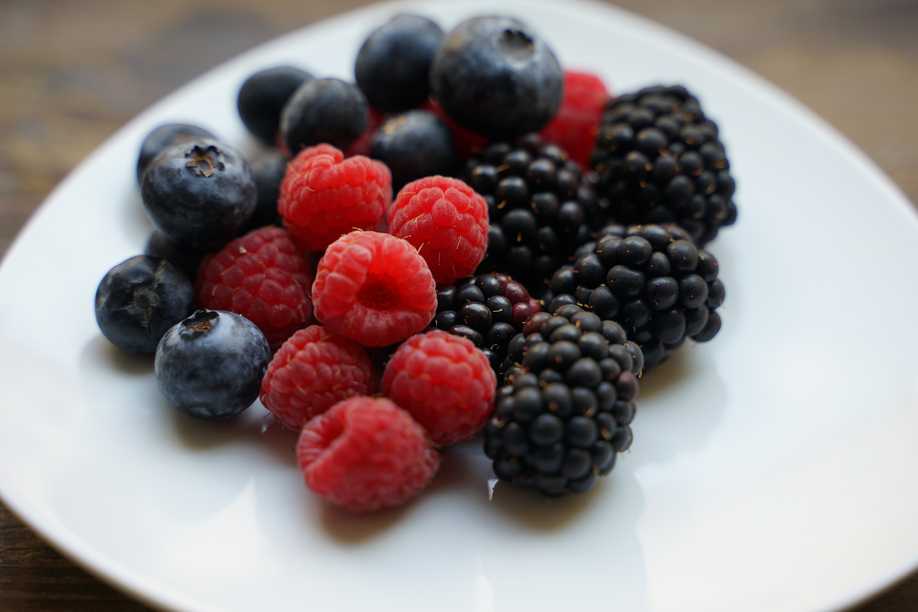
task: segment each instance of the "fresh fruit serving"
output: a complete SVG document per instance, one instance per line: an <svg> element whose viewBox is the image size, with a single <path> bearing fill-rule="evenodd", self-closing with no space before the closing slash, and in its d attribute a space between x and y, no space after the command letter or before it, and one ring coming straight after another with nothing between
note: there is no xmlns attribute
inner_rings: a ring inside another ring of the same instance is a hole
<svg viewBox="0 0 918 612"><path fill-rule="evenodd" d="M475 16L447 31L425 16L401 14L371 31L357 52L352 81L322 74L322 66L266 65L239 84L236 106L252 142L228 143L204 126L173 122L155 127L139 145L136 173L144 207L155 228L141 254L115 265L98 285L94 310L101 333L121 350L153 356L158 387L171 405L194 418L225 421L260 403L277 425L298 433L290 447L310 491L347 511L366 512L408 503L431 483L449 446L473 440L492 463L495 480L553 497L589 491L632 445L640 381L687 341L708 342L720 332L725 291L711 247L720 231L736 222L735 183L718 128L695 95L682 85L650 85L633 92L614 93L597 73L562 66L550 43L515 16Z"/></svg>

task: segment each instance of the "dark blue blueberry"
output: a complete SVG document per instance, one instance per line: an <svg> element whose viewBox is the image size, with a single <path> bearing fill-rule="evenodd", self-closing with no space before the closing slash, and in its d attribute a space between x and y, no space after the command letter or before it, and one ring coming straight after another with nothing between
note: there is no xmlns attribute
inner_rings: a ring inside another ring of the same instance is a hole
<svg viewBox="0 0 918 612"><path fill-rule="evenodd" d="M394 117L386 121L376 133L371 144L371 156L384 162L389 168L392 174L393 186L396 190L408 182L427 176L450 174L457 162L451 132L444 122L430 112L417 110Z"/></svg>
<svg viewBox="0 0 918 612"><path fill-rule="evenodd" d="M354 84L333 78L323 78L308 81L297 90L284 108L281 118L281 133L288 150L294 155L302 148L322 143L330 144L342 150L347 149L368 127L368 104L363 94Z"/></svg>
<svg viewBox="0 0 918 612"><path fill-rule="evenodd" d="M225 311L197 310L189 317L174 326L165 333L156 350L155 371L159 388L168 401L179 410L196 417L208 419L217 419L235 416L250 406L258 396L261 382L271 356L269 344L260 330L245 317Z"/></svg>
<svg viewBox="0 0 918 612"><path fill-rule="evenodd" d="M95 315L98 326L107 339L122 350L135 353L154 353L160 339L167 330L188 315L193 307L193 289L191 281L167 260L142 255L130 258L110 269L99 283L95 296Z"/></svg>
<svg viewBox="0 0 918 612"><path fill-rule="evenodd" d="M416 108L429 97L431 64L444 36L442 29L433 21L425 17L412 14L401 14L395 16L371 32L358 51L355 66L355 76L357 84L366 96L371 106L383 112L394 113Z"/></svg>
<svg viewBox="0 0 918 612"><path fill-rule="evenodd" d="M276 146L281 114L286 103L303 83L314 78L310 72L289 65L279 65L260 70L251 75L242 84L237 95L237 107L241 120L249 131L262 142L269 146Z"/></svg>
<svg viewBox="0 0 918 612"><path fill-rule="evenodd" d="M563 71L553 51L537 34L521 21L510 17L488 16L471 18L461 23L448 34L435 57L431 72L431 86L434 96L449 115L465 127L495 138L508 138L539 130L555 115L561 102L563 86Z"/></svg>
<svg viewBox="0 0 918 612"><path fill-rule="evenodd" d="M259 157L251 163L251 169L257 192L257 202L255 211L248 225L252 229L270 225L280 225L281 220L278 210L278 201L280 186L286 170L287 160L284 156L276 152L270 152Z"/></svg>
<svg viewBox="0 0 918 612"><path fill-rule="evenodd" d="M182 247L159 230L154 230L149 236L144 249L144 255L165 259L181 271L193 281L196 277L199 265L205 254L203 252L186 249Z"/></svg>
<svg viewBox="0 0 918 612"><path fill-rule="evenodd" d="M252 216L256 206L256 187L248 164L234 148L212 140L197 140L168 148L153 160L144 174L141 191L145 207L157 228L185 248L197 250L213 250L238 235Z"/></svg>
<svg viewBox="0 0 918 612"><path fill-rule="evenodd" d="M138 185L142 183L142 174L151 161L165 149L174 145L201 138L216 139L215 135L205 128L191 124L179 123L169 123L159 125L150 131L142 141L136 165L136 174Z"/></svg>

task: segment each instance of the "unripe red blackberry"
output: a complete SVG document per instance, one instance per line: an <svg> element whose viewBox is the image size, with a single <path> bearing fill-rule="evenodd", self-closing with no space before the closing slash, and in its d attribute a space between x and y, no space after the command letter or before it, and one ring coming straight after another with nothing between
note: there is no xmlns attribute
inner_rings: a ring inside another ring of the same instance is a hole
<svg viewBox="0 0 918 612"><path fill-rule="evenodd" d="M514 336L521 331L529 318L541 310L539 303L533 299L522 285L505 274L486 273L463 280L453 286L441 288L437 291L438 309L434 324L437 328L468 339L487 356L496 374L501 376L503 363L507 355L507 346Z"/></svg>

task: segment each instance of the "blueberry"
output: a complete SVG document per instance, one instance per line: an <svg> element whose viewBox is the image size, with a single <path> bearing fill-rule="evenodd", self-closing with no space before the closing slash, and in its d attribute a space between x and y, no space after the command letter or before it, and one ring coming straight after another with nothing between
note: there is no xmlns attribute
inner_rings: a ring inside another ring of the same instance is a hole
<svg viewBox="0 0 918 612"><path fill-rule="evenodd" d="M281 116L281 133L285 143L291 153L295 154L302 148L322 143L328 143L342 150L347 149L368 127L368 104L363 94L354 84L333 78L323 78L308 81L297 90L285 106Z"/></svg>
<svg viewBox="0 0 918 612"><path fill-rule="evenodd" d="M561 101L563 85L563 71L552 49L523 22L510 17L489 16L471 18L461 23L448 34L435 57L431 72L431 86L433 95L449 115L465 127L495 138L510 138L541 129L556 113Z"/></svg>
<svg viewBox="0 0 918 612"><path fill-rule="evenodd" d="M280 216L278 210L278 200L281 182L286 171L287 159L282 155L276 152L270 152L259 157L251 163L251 169L256 189L256 208L248 225L252 229L270 225L280 225Z"/></svg>
<svg viewBox="0 0 918 612"><path fill-rule="evenodd" d="M162 338L156 350L155 371L159 388L168 401L181 411L199 418L216 419L235 416L250 406L257 398L261 382L271 356L269 344L259 329L245 317L225 311L197 310L190 316L168 330Z"/></svg>
<svg viewBox="0 0 918 612"><path fill-rule="evenodd" d="M374 136L371 145L371 156L384 162L391 170L393 186L396 190L410 181L432 175L443 175L451 173L457 161L450 130L443 121L428 111L415 110L392 118L384 123Z"/></svg>
<svg viewBox="0 0 918 612"><path fill-rule="evenodd" d="M193 289L191 281L167 260L142 255L130 258L110 269L99 283L95 296L95 315L98 326L105 337L120 349L135 353L154 353L160 339L167 330L190 313L193 306Z"/></svg>
<svg viewBox="0 0 918 612"><path fill-rule="evenodd" d="M275 146L282 110L295 91L305 82L314 78L310 72L288 65L279 65L260 70L251 75L242 84L237 95L237 108L242 122L253 135L268 146Z"/></svg>
<svg viewBox="0 0 918 612"><path fill-rule="evenodd" d="M184 248L158 230L154 230L149 236L144 249L144 255L164 259L180 270L192 281L196 278L198 268L205 253Z"/></svg>
<svg viewBox="0 0 918 612"><path fill-rule="evenodd" d="M196 140L166 149L152 161L144 174L141 191L145 207L157 228L186 249L207 250L217 248L237 235L253 215L256 204L256 187L248 164L235 149L213 140Z"/></svg>
<svg viewBox="0 0 918 612"><path fill-rule="evenodd" d="M444 36L443 31L434 21L422 16L411 14L399 14L372 31L359 49L355 65L356 82L372 106L381 111L391 113L405 111L417 107L429 97L430 77L430 66Z"/></svg>
<svg viewBox="0 0 918 612"><path fill-rule="evenodd" d="M208 130L195 125L182 123L168 123L159 125L149 132L142 141L136 165L136 174L138 185L142 184L142 175L149 163L166 148L178 144L201 138L215 139L217 137Z"/></svg>

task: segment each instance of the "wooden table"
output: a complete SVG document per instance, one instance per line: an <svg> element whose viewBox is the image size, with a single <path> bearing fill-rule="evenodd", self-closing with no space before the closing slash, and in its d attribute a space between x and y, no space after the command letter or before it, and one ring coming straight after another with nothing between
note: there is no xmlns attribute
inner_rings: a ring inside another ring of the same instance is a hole
<svg viewBox="0 0 918 612"><path fill-rule="evenodd" d="M365 2L360 0L281 0L259 8L247 0L164 0L153 2L5 0L0 7L0 170L0 254L4 251L34 209L67 172L126 121L160 97L224 59L276 35ZM914 201L918 201L918 123L913 122L918 86L918 2L911 0L778 0L767 1L701 0L680 3L667 0L624 0L618 4L681 31L729 55L784 88L828 120L866 151ZM48 547L0 506L0 611L129 611L146 609L76 567ZM861 608L858 612L902 612L918 610L918 578L918 574Z"/></svg>

